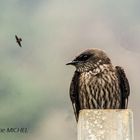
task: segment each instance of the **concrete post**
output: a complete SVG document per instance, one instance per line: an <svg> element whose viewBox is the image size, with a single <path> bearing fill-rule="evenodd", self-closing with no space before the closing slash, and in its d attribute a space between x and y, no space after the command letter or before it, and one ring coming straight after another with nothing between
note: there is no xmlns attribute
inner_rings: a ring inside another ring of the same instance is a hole
<svg viewBox="0 0 140 140"><path fill-rule="evenodd" d="M120 110L109 110L107 109L103 110L97 109L99 110L92 110L84 109L86 110L81 110L80 112L78 124L78 140L134 140L133 135L133 115L132 111L128 109Z"/></svg>

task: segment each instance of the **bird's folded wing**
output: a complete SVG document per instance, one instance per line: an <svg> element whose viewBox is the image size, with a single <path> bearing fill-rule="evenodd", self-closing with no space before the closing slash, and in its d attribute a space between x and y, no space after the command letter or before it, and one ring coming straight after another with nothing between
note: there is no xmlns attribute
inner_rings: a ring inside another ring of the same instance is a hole
<svg viewBox="0 0 140 140"><path fill-rule="evenodd" d="M116 68L116 71L119 82L119 84L121 91L121 109L126 109L128 105L128 98L130 94L130 88L128 80L123 69L124 68L122 68L119 66L114 67Z"/></svg>
<svg viewBox="0 0 140 140"><path fill-rule="evenodd" d="M79 78L80 74L77 72L75 72L73 77L72 80L70 87L70 98L72 102L73 107L75 116L76 117L76 121L78 121L78 117L80 108L79 101L78 96L79 98L78 93L79 95L78 90Z"/></svg>

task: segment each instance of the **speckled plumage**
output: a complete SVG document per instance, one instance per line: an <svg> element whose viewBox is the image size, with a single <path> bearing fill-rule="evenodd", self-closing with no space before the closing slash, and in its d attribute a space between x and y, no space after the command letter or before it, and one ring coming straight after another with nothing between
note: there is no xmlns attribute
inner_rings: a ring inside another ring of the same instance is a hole
<svg viewBox="0 0 140 140"><path fill-rule="evenodd" d="M114 67L111 62L110 60L104 51L97 49L90 49L83 52L78 56L70 63L67 64L74 65L76 68L76 70L73 77L70 88L70 96L76 118L77 121L78 119L79 111L82 109L123 109L127 108L129 92L130 92L128 80L127 79L123 69L122 68L118 66Z"/></svg>
<svg viewBox="0 0 140 140"><path fill-rule="evenodd" d="M111 109L120 108L120 95L119 97L120 92L119 88L118 79L116 76L115 70L111 68L110 70L111 65L107 66L102 65L97 68L98 73L96 73L92 70L89 70L91 71L81 73L79 79L79 85L78 85L80 90L79 91L80 109L102 109L106 108L107 109Z"/></svg>

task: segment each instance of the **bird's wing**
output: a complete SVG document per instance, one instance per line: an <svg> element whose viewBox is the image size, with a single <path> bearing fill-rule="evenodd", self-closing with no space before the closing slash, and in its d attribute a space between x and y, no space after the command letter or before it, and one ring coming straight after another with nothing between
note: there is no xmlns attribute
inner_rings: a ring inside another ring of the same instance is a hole
<svg viewBox="0 0 140 140"><path fill-rule="evenodd" d="M15 37L17 41L18 39L17 35L16 34Z"/></svg>
<svg viewBox="0 0 140 140"><path fill-rule="evenodd" d="M74 112L76 119L76 121L78 121L78 117L80 108L78 96L78 89L79 79L80 73L79 72L75 72L71 82L70 89L70 98L72 102L72 107L73 105Z"/></svg>
<svg viewBox="0 0 140 140"><path fill-rule="evenodd" d="M130 88L128 80L123 69L124 68L122 68L119 66L114 67L116 68L116 71L119 82L119 84L121 91L121 109L126 109L128 105L128 98L130 94Z"/></svg>
<svg viewBox="0 0 140 140"><path fill-rule="evenodd" d="M20 47L22 47L21 42L22 41L17 41L17 43L18 43Z"/></svg>

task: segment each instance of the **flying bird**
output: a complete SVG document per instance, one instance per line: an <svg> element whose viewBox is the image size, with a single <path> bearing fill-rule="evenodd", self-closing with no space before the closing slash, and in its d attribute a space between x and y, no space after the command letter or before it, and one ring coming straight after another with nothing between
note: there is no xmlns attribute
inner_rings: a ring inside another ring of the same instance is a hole
<svg viewBox="0 0 140 140"><path fill-rule="evenodd" d="M20 38L16 35L15 34L16 41L20 47L22 47L21 43L22 39Z"/></svg>
<svg viewBox="0 0 140 140"><path fill-rule="evenodd" d="M126 109L128 105L128 98L130 93L130 89L128 80L122 67L118 66L113 66L110 59L105 52L99 49L93 48L94 49L90 49L86 50L79 55L72 61L66 64L67 65L72 65L76 67L76 70L72 79L70 87L70 98L73 106L74 112L76 119L76 121L78 121L79 111L83 109Z"/></svg>

